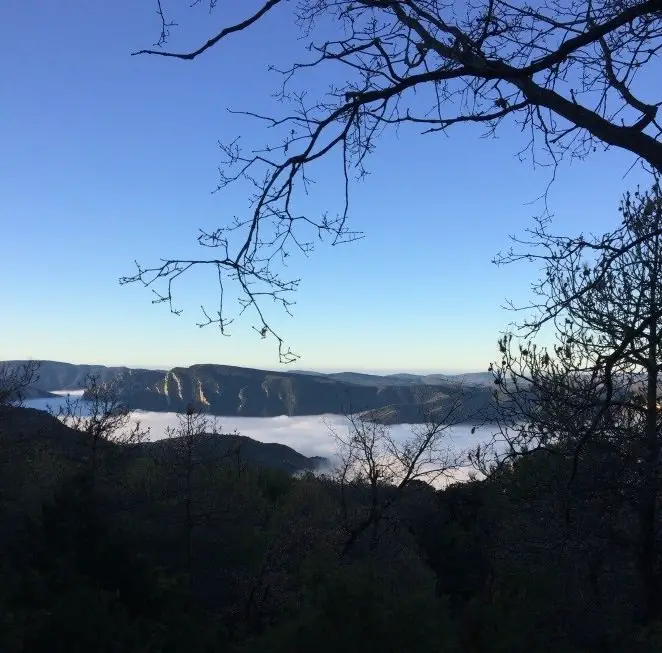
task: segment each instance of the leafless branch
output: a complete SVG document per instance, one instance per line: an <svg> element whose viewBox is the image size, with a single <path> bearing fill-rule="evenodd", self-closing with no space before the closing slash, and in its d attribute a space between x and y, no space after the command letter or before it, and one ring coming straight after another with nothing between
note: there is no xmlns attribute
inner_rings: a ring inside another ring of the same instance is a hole
<svg viewBox="0 0 662 653"><path fill-rule="evenodd" d="M283 309L289 305L281 299L296 288L296 282L282 279L274 266L282 264L293 249L309 255L314 239L329 235L332 245L357 239L361 233L349 229L350 177L366 175L366 163L384 129L404 125L422 128L424 133L445 132L457 123L483 123L488 135L496 134L501 124L509 120L531 137L520 156L530 156L535 165L550 165L553 172L565 157L585 158L599 146L622 148L653 170L662 170L662 131L657 116L662 99L656 98L657 88L638 89L634 78L652 70L662 47L662 6L659 0L641 0L625 3L559 0L536 7L507 0L477 0L461 11L439 0L303 0L297 4L273 0L258 5L249 18L220 30L202 46L184 53L142 49L139 53L192 60L222 43L231 34L249 31L279 4L308 39L309 57L275 73L283 77L277 99L294 110L272 116L249 110L244 113L263 123L271 135L266 145L244 151L237 140L220 147L226 158L220 172L219 189L241 180L254 187L250 213L202 239L201 245L221 247L224 256L196 261L165 260L162 266L143 269L123 282L167 282L167 290L156 297L173 305L170 282L197 265L211 265L238 282L249 308L257 309L259 301L250 282L272 287ZM341 161L344 208L337 217L312 217L296 210L295 189L309 190L316 162L337 155ZM305 90L293 89L301 73L312 69L333 81L326 92L309 100ZM236 253L228 253L227 231L243 232ZM275 336L260 313L257 331ZM317 33L318 25L330 22L338 34ZM206 320L226 327L225 316Z"/></svg>

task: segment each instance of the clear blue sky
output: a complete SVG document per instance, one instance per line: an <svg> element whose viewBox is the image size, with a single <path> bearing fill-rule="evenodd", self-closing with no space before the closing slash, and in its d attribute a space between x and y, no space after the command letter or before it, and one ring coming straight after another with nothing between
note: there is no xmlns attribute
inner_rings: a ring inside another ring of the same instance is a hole
<svg viewBox="0 0 662 653"><path fill-rule="evenodd" d="M132 50L152 45L159 30L152 0L116 2L4 0L0 9L0 267L2 294L0 359L27 357L136 366L179 365L208 362L278 368L274 343L261 340L250 328L252 320L237 321L229 339L214 330L196 328L201 301L213 306L217 291L211 270L181 282L179 298L185 314L176 318L163 306L152 306L148 290L118 286L118 276L132 273L134 258L149 265L162 256L191 255L197 229L223 223L247 205L240 188L213 195L220 154L215 143L258 128L254 123L227 113L226 108L267 110L280 80L267 70L267 62L285 63L304 51L287 11L277 12L255 31L237 35L194 62L130 56ZM483 370L494 357L496 338L514 316L499 308L506 296L523 299L536 270L525 266L495 268L489 260L508 243L508 235L524 230L536 208L526 204L542 193L550 174L519 161L516 154L525 141L515 128L501 129L498 139L483 139L474 127L459 127L445 136L420 136L411 131L387 134L369 164L371 177L354 189L353 226L365 232L365 240L339 248L320 247L309 260L295 262L294 273L303 277L293 318L277 318L275 323L301 357L298 367L312 369L417 370ZM600 231L614 224L620 194L641 179L637 170L623 179L633 159L614 150L562 168L549 198L559 231ZM204 8L179 13L180 27L173 33L172 48L185 49L211 36L219 25L243 15L254 3L218 3L233 8L227 20L219 9L210 18ZM320 177L308 205L318 212L337 203L338 187Z"/></svg>

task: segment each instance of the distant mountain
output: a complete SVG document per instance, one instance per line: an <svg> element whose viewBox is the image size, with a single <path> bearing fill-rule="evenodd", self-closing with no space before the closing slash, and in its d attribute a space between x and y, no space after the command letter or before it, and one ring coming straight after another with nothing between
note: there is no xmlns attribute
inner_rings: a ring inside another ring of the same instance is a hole
<svg viewBox="0 0 662 653"><path fill-rule="evenodd" d="M382 378L392 380L395 382L406 383L420 383L423 376L409 373L398 373L394 374L387 375Z"/></svg>
<svg viewBox="0 0 662 653"><path fill-rule="evenodd" d="M406 382L386 376L363 373L349 372L342 372L338 373L332 373L325 375L329 378L342 382L363 385L374 386L409 385ZM416 377L419 382L421 377Z"/></svg>
<svg viewBox="0 0 662 653"><path fill-rule="evenodd" d="M133 370L127 367L110 367L99 365L74 364L63 362L43 360L39 362L38 377L33 386L33 392L38 390L49 393L58 390L76 390L84 388L88 377L92 375L98 376L101 382L106 382L126 374L139 371L149 372L149 370ZM1 364L12 365L21 365L27 361L18 360L0 362ZM164 372L155 371L162 374Z"/></svg>
<svg viewBox="0 0 662 653"><path fill-rule="evenodd" d="M458 375L420 375L408 374L378 375L350 372L327 374L295 371L289 372L261 370L223 365L205 364L174 368L168 371L77 365L44 361L40 369L40 378L34 387L43 390L83 388L86 376L91 373L98 374L102 380L122 379L125 400L131 409L154 411L184 411L189 403L199 404L213 415L259 417L334 414L370 411L376 420L394 423L415 423L423 421L430 415L441 417L460 399L463 407L453 415L455 421L472 422L489 417L493 387L491 375L482 373Z"/></svg>
<svg viewBox="0 0 662 653"><path fill-rule="evenodd" d="M490 372L475 372L473 373L464 373L452 375L441 374L429 375L422 377L424 383L435 384L439 382L454 381L460 383L474 385L494 385L494 375Z"/></svg>
<svg viewBox="0 0 662 653"><path fill-rule="evenodd" d="M335 380L364 385L442 385L450 382L477 385L493 384L493 375L489 372L466 373L454 375L440 374L434 374L420 375L408 373L399 373L387 375L380 375L350 372L326 374L326 376Z"/></svg>

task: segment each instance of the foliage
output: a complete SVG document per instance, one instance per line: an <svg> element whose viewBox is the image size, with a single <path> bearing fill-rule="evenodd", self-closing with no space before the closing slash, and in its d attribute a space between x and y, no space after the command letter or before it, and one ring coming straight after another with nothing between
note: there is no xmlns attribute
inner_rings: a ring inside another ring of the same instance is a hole
<svg viewBox="0 0 662 653"><path fill-rule="evenodd" d="M578 506L602 512L602 526L595 525L592 534L614 541L625 538L634 557L640 591L632 590L631 604L636 605L645 623L656 619L662 604L658 526L660 439L660 371L662 367L662 304L658 293L662 280L662 195L656 182L650 191L626 196L621 207L622 222L619 228L596 239L555 237L542 225L536 233L528 257L544 260L542 280L536 286L536 311L522 326L528 334L537 333L547 323L553 323L556 342L552 347L537 347L535 342L507 335L500 341L501 362L493 366L498 400L501 404L500 435L506 445L496 456L497 466L516 458L541 454L561 458L554 466L559 478L552 494L562 499L565 524L559 524L559 533L567 533ZM618 524L631 525L631 533L617 536ZM605 533L606 523L614 533Z"/></svg>
<svg viewBox="0 0 662 653"><path fill-rule="evenodd" d="M14 364L10 362L0 363L0 417L2 417L2 410L11 406L20 406L24 400L26 391L33 385L38 378L39 365L37 361L27 361L20 364Z"/></svg>
<svg viewBox="0 0 662 653"><path fill-rule="evenodd" d="M366 531L348 551L341 488L335 478L308 474L299 477L238 462L234 456L198 460L191 470L191 560L182 555L182 517L186 494L182 493L181 470L169 456L151 457L149 448L129 448L122 458L102 448L95 480L87 463L84 442L73 448L65 444L66 429L57 440L38 430L31 445L11 450L18 477L30 480L1 495L4 554L0 577L0 647L6 651L113 650L170 652L232 650L238 653L296 650L424 650L481 652L655 650L656 622L640 628L636 620L636 550L627 536L634 518L626 509L617 515L601 495L591 496L589 471L579 474L584 489L571 505L571 525L565 523L566 498L563 460L541 452L505 466L489 479L452 485L438 490L418 480L404 486L381 521L378 539ZM355 509L370 512L371 487L356 480L351 498ZM595 458L591 471L600 475L612 463ZM8 488L13 484L9 466L1 468Z"/></svg>

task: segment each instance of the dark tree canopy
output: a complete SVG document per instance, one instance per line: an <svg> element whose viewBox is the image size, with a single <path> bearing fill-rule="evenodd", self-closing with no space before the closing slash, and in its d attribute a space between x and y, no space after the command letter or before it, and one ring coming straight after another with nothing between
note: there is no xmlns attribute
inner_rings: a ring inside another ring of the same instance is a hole
<svg viewBox="0 0 662 653"><path fill-rule="evenodd" d="M0 413L3 408L21 405L25 398L25 394L38 378L39 363L36 361L29 361L22 363L16 363L8 362L0 363Z"/></svg>
<svg viewBox="0 0 662 653"><path fill-rule="evenodd" d="M154 48L136 53L191 60L222 46L225 38L250 38L243 34L270 12L280 12L279 20L296 22L308 44L301 60L282 71L281 98L287 108L282 115L263 115L250 107L245 112L270 129L271 139L260 149L243 150L238 139L222 147L226 165L221 169L220 188L240 179L254 184L250 212L198 237L200 245L211 248L215 255L199 260L164 259L156 268L139 267L136 275L122 279L155 287L158 300L172 304L172 282L194 266L215 266L221 283L227 274L240 284L242 307L257 310L259 333L277 337L282 360L294 357L270 326L261 309L264 298L273 298L287 310L298 281L283 278L276 265L295 248L307 252L312 248L308 227L338 243L358 237L348 221L350 181L364 173L366 160L384 129L410 123L425 133L445 131L457 123L477 123L486 133L494 133L504 121L512 121L531 136L523 154L555 166L565 157L584 157L599 147L624 149L651 170L662 171L662 124L658 117L662 88L654 81L662 39L662 0L633 1L547 0L537 3L484 0L456 3L433 0L272 0L248 3L245 20L212 33L207 42L188 52L170 52L168 40L173 27L165 2L157 1L162 33ZM301 215L296 202L296 189L307 186L310 170L318 160L332 156L338 151L344 179L344 208L339 215ZM298 78L307 69L314 69L319 78L330 81L327 91L315 97L296 87ZM205 323L218 323L223 330L231 322L222 303L216 315L205 312ZM237 230L242 234L237 250L229 245L229 232ZM221 6L209 20L216 22ZM210 0L210 9L216 8L217 0Z"/></svg>
<svg viewBox="0 0 662 653"><path fill-rule="evenodd" d="M635 511L637 527L634 537L646 619L654 620L662 608L662 583L659 572L659 509L661 440L660 375L662 368L662 305L659 291L662 280L662 195L658 182L649 191L626 194L620 208L621 226L597 238L570 238L551 235L544 224L531 234L530 251L520 257L542 261L544 273L534 287L533 317L523 322L524 331L537 334L542 325L552 324L555 341L551 347L540 347L533 341L506 335L500 342L501 361L493 364L499 415L499 445L504 445L499 464L543 452L561 457L567 464L568 494L576 493L578 476L590 472L593 493L611 497L609 509L619 511L623 500ZM490 452L489 444L481 453Z"/></svg>

